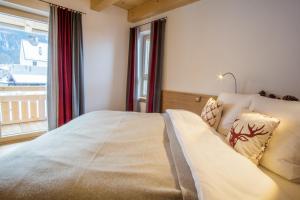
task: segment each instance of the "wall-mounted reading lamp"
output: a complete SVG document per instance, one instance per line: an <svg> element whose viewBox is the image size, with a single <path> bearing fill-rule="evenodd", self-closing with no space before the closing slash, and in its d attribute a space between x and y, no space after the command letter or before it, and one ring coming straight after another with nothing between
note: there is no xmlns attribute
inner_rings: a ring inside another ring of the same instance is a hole
<svg viewBox="0 0 300 200"><path fill-rule="evenodd" d="M223 80L225 76L229 75L233 77L235 84L235 93L237 93L237 83L236 78L234 74L230 72L229 72L222 74L218 75L218 78L221 80Z"/></svg>

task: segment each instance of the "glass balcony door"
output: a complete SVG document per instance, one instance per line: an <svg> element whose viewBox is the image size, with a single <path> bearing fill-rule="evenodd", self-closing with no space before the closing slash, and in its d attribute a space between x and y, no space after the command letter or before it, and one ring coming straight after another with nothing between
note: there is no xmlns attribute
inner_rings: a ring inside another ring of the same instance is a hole
<svg viewBox="0 0 300 200"><path fill-rule="evenodd" d="M0 138L9 137L17 135L42 132L47 130L47 114L46 109L47 105L46 98L47 71L48 53L48 24L46 23L4 14L0 14Z"/></svg>

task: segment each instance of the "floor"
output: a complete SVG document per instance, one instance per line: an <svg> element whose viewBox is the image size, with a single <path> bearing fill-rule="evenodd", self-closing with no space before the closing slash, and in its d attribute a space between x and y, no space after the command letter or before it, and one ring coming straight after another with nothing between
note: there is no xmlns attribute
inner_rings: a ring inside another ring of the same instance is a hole
<svg viewBox="0 0 300 200"><path fill-rule="evenodd" d="M40 121L23 123L17 124L5 125L1 125L1 136L3 137L14 135L18 135L26 133L31 133L36 132L45 131L48 129L48 125L46 120L44 121Z"/></svg>

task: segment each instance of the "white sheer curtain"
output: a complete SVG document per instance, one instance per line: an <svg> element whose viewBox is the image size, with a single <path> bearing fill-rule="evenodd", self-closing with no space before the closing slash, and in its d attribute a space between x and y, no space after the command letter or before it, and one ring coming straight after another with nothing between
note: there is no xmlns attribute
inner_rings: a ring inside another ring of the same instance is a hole
<svg viewBox="0 0 300 200"><path fill-rule="evenodd" d="M48 64L47 85L47 97L48 125L48 129L51 130L57 127L58 105L58 58L57 54L58 42L57 37L58 39L58 30L57 32L58 26L58 22L57 7L53 6L50 6L49 23L49 37L48 41L49 45L48 58Z"/></svg>

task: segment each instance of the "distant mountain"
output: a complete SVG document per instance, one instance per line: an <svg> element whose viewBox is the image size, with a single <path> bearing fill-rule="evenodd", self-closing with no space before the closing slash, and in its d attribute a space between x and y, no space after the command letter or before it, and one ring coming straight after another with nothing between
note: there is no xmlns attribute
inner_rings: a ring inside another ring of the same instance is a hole
<svg viewBox="0 0 300 200"><path fill-rule="evenodd" d="M30 33L14 29L4 28L6 27L0 27L0 64L20 64L20 56L21 40L27 40L31 43L34 44L38 42L48 43L48 39L47 35L40 34L36 33Z"/></svg>

